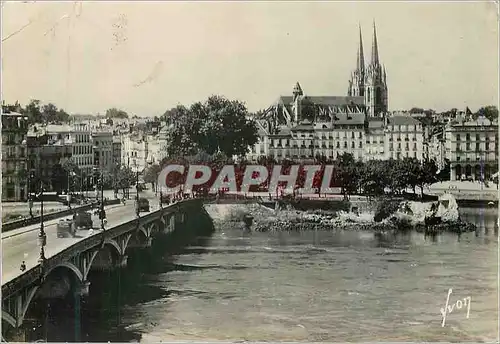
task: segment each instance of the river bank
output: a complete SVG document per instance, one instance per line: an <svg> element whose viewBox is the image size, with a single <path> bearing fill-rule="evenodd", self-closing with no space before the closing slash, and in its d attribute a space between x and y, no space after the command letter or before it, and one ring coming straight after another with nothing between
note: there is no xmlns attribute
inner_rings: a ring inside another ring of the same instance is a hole
<svg viewBox="0 0 500 344"><path fill-rule="evenodd" d="M313 209L305 207L303 203L281 201L246 204L228 204L206 205L207 212L221 228L237 225L241 228L258 232L324 230L339 230L389 232L402 232L413 230L431 235L447 231L459 234L467 232L473 232L477 230L475 225L463 220L459 215L459 207L453 196L445 193L438 202L420 202L391 199L382 199L371 201L356 200L352 202L332 201L327 201L321 209ZM244 219L249 217L253 219L251 226L245 225Z"/></svg>

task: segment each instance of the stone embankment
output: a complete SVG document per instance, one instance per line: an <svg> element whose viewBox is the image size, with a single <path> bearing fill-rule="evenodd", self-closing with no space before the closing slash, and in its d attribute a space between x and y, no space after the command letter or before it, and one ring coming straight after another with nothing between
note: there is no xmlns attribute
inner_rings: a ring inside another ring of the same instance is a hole
<svg viewBox="0 0 500 344"><path fill-rule="evenodd" d="M477 230L474 225L461 221L458 214L458 206L452 195L441 196L439 202L420 202L385 200L377 200L371 210L364 209L360 212L358 208L353 211L327 211L321 210L299 211L289 206L273 210L258 204L240 204L206 205L207 211L213 219L216 227L221 229L239 227L244 228L243 220L245 216L253 217L252 230L261 232L276 231L338 230L346 230L361 231L366 230L380 232L396 232L414 230L432 235L445 231L459 233Z"/></svg>

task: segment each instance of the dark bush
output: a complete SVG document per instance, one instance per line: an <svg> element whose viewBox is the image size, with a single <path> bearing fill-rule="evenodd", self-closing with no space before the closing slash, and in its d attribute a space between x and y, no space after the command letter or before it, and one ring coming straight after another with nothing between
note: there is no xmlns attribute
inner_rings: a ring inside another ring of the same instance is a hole
<svg viewBox="0 0 500 344"><path fill-rule="evenodd" d="M389 217L396 212L397 209L399 208L400 202L399 200L387 199L383 199L378 203L374 218L375 223L376 222L380 222Z"/></svg>

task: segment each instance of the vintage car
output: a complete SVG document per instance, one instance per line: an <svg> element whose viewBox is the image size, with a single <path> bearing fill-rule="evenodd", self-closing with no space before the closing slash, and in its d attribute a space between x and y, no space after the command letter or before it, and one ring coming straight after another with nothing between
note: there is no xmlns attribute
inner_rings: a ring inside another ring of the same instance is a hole
<svg viewBox="0 0 500 344"><path fill-rule="evenodd" d="M138 208L139 212L143 211L148 212L150 211L150 207L149 200L145 198L139 198L138 201Z"/></svg>
<svg viewBox="0 0 500 344"><path fill-rule="evenodd" d="M75 235L76 230L74 225L73 224L73 220L69 219L60 219L57 225L57 236L58 238L71 236L74 237Z"/></svg>
<svg viewBox="0 0 500 344"><path fill-rule="evenodd" d="M80 211L78 212L77 212L74 218L74 221L76 228L82 228L80 227L87 228L91 228L93 223L92 218L90 213L85 211Z"/></svg>

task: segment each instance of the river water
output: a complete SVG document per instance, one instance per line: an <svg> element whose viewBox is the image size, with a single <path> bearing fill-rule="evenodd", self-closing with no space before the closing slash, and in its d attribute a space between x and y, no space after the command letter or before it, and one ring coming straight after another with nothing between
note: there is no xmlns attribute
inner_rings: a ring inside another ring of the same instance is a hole
<svg viewBox="0 0 500 344"><path fill-rule="evenodd" d="M496 225L497 213L495 209L462 209L462 217L479 226L479 231L461 236L446 234L432 240L419 234L377 236L368 232L245 233L237 228L217 232L202 245L195 246L174 257L170 268L144 275L133 291L124 291L126 304L121 307L119 324L111 325L105 321L96 321L83 340L157 342L161 340L242 340L373 341L492 341L497 339L497 311L498 231ZM442 327L440 308L444 307L450 287L449 306L467 297L471 298L469 314L467 319L467 307L454 308Z"/></svg>

